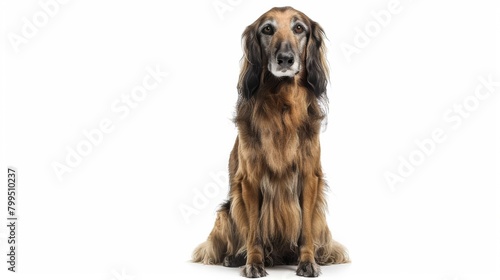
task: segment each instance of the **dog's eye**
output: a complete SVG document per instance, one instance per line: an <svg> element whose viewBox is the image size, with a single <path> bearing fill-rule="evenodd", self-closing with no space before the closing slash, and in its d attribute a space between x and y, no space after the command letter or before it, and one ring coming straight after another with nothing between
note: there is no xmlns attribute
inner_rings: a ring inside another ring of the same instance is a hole
<svg viewBox="0 0 500 280"><path fill-rule="evenodd" d="M300 33L304 32L304 27L300 24L298 24L294 26L294 29L293 29L296 34L300 34Z"/></svg>
<svg viewBox="0 0 500 280"><path fill-rule="evenodd" d="M271 25L267 25L262 28L262 33L266 34L267 35L272 35L273 33L273 29Z"/></svg>

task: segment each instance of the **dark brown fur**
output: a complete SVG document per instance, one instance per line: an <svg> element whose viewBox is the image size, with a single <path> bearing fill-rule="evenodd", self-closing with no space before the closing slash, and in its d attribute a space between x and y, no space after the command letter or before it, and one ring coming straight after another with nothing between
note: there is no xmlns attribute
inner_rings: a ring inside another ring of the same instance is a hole
<svg viewBox="0 0 500 280"><path fill-rule="evenodd" d="M243 266L242 275L248 277L261 277L267 275L264 266L280 264L298 264L297 274L303 276L319 276L319 265L349 262L349 258L343 246L332 239L326 220L325 184L321 167L319 134L322 120L325 116L326 94L328 71L325 57L324 34L321 27L302 13L289 7L270 9L243 32L244 54L238 87L239 95L235 117L238 133L229 161L230 189L228 201L220 207L214 227L207 240L196 248L193 254L193 261L208 264L222 264L226 266ZM268 66L274 50L279 49L285 41L300 61L300 70L292 77L275 77ZM276 27L272 36L262 35L260 28L270 19ZM294 32L290 26L298 20L307 27L306 33Z"/></svg>

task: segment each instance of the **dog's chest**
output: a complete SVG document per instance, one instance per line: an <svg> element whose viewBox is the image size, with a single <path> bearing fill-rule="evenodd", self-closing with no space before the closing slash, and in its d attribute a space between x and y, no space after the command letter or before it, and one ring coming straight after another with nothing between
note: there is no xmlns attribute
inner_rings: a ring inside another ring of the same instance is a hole
<svg viewBox="0 0 500 280"><path fill-rule="evenodd" d="M259 133L262 154L266 161L268 166L275 172L281 172L290 167L294 162L299 154L300 144L299 130L303 124L307 117L307 107L305 103L304 96L300 96L300 93L288 93L269 98L263 102L257 110L258 126L257 128Z"/></svg>
<svg viewBox="0 0 500 280"><path fill-rule="evenodd" d="M301 222L301 210L299 200L300 190L299 185L298 173L294 172L280 177L271 178L267 173L262 179L260 185L262 196L262 200L260 216L262 235L274 240L264 240L265 243L271 243L276 240L285 240L291 243L296 243L300 234Z"/></svg>

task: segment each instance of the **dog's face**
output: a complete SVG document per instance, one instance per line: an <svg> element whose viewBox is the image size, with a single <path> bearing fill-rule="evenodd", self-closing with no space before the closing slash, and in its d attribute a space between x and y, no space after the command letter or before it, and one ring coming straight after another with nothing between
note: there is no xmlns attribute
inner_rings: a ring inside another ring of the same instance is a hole
<svg viewBox="0 0 500 280"><path fill-rule="evenodd" d="M310 27L309 20L294 10L289 9L283 10L272 10L263 17L258 27L260 39L260 44L265 58L268 58L267 65L268 70L276 77L292 77L300 72L302 65L302 55L304 52Z"/></svg>
<svg viewBox="0 0 500 280"><path fill-rule="evenodd" d="M319 24L312 20L303 13L290 7L280 7L271 9L246 28L242 35L244 55L238 86L239 93L247 99L251 98L269 76L275 77L281 81L297 79L318 97L325 95L328 76L328 68L326 62L325 49L323 41L324 33Z"/></svg>

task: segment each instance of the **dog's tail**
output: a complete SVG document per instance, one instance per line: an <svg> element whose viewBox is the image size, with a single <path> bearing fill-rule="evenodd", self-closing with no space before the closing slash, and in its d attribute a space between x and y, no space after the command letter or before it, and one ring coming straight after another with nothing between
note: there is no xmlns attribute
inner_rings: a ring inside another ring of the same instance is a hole
<svg viewBox="0 0 500 280"><path fill-rule="evenodd" d="M232 249L230 245L231 243L230 235L231 233L228 208L226 205L222 205L221 209L217 213L217 217L213 228L206 241L197 246L192 255L192 262L200 262L204 264L221 264L225 257Z"/></svg>

